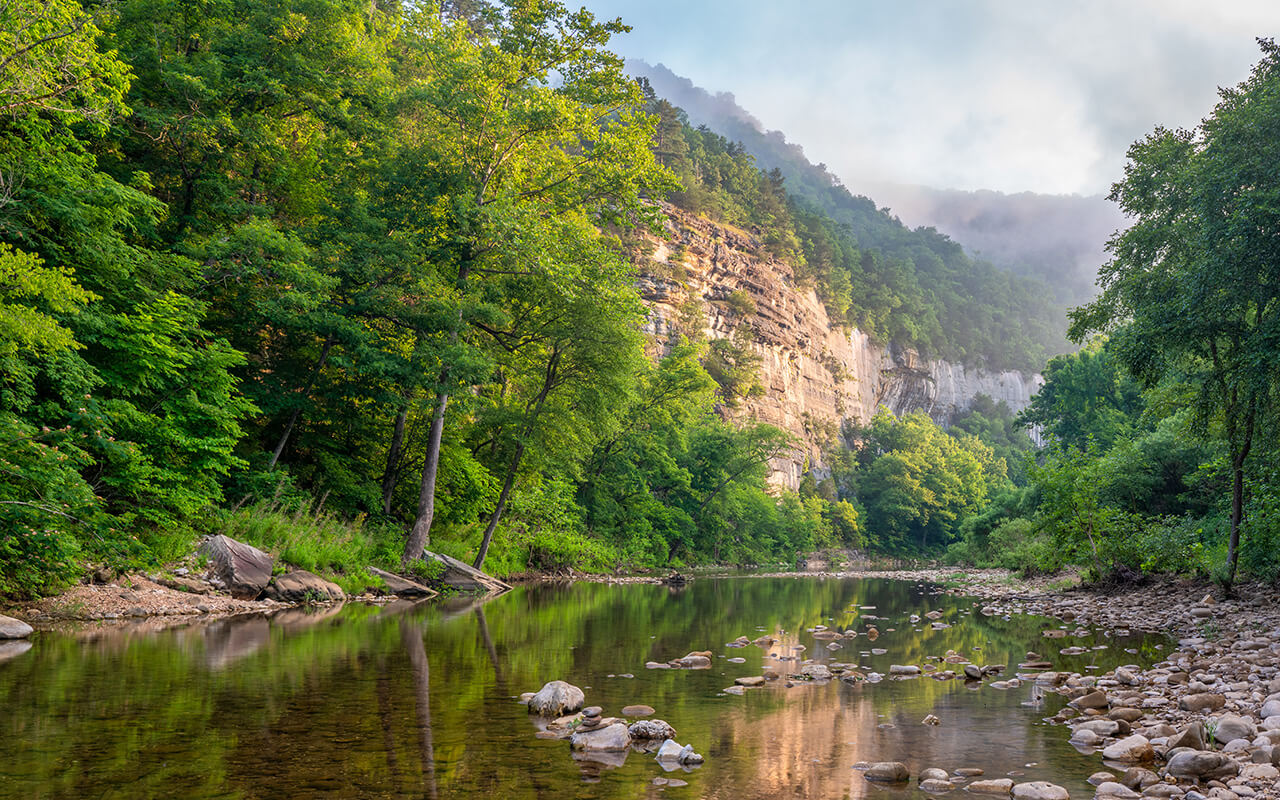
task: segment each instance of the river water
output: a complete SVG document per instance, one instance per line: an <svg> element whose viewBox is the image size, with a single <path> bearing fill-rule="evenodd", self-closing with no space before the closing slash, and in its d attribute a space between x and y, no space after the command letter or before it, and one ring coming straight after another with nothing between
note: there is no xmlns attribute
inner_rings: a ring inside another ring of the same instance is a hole
<svg viewBox="0 0 1280 800"><path fill-rule="evenodd" d="M922 795L916 788L883 790L865 782L857 762L901 760L911 769L979 767L985 776L1054 781L1079 798L1093 794L1084 779L1101 766L1097 756L1080 755L1067 742L1067 730L1043 721L1061 707L1062 697L1040 693L1030 682L1008 691L924 678L857 685L775 682L737 697L721 692L737 677L760 674L764 665L797 673L801 662L772 658L792 654L887 673L891 664L918 664L954 649L979 664L1009 664L1008 679L1032 649L1060 668L1085 673L1160 660L1163 638L1075 635L1048 640L1042 631L1065 627L1055 619L982 617L975 602L901 581L734 577L698 579L679 591L656 585L547 585L524 587L482 604L467 598L383 608L359 606L227 620L156 632L147 623L40 634L30 650L0 663L0 800L46 798L594 798L701 797L732 800ZM700 768L667 772L650 755L637 751L600 761L579 760L565 741L543 740L517 696L554 679L568 680L610 716L629 704L648 704L707 760ZM696 650L711 650L714 666L704 670L646 670L645 661L666 661ZM814 626L863 631L833 653L811 635ZM764 633L780 636L774 647L726 648L727 642ZM933 610L943 612L943 631L908 619ZM1090 648L1079 656L1058 655L1065 647ZM657 778L676 779L686 786L654 785ZM920 724L928 713L940 718L937 726ZM881 634L872 643L864 633L871 625Z"/></svg>

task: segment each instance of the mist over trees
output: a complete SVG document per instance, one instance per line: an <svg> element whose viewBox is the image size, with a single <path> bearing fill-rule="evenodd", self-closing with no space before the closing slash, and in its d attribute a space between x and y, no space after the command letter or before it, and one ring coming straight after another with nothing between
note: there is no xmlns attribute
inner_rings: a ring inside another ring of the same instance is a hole
<svg viewBox="0 0 1280 800"><path fill-rule="evenodd" d="M1104 244L1111 234L1124 225L1124 214L1103 196L1074 196L953 190L888 183L858 184L858 176L845 176L850 186L845 199L829 189L842 183L824 164L812 164L801 146L788 140L782 131L769 130L729 93L710 93L663 66L629 58L628 70L649 80L657 93L685 111L694 126L704 125L731 140L739 141L764 169L779 168L787 179L788 190L815 201L836 219L843 220L838 207L862 201L861 214L870 216L879 208L887 208L892 219L910 226L933 228L960 243L971 256L1018 275L1041 281L1051 289L1054 299L1064 307L1084 303L1096 294L1095 278L1098 268L1106 259ZM886 238L854 224L863 244L884 247Z"/></svg>

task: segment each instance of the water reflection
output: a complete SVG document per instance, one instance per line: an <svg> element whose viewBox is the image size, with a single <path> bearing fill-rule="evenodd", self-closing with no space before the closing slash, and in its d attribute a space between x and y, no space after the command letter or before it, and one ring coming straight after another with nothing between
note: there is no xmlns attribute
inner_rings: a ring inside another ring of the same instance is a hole
<svg viewBox="0 0 1280 800"><path fill-rule="evenodd" d="M1062 702L1027 682L1006 691L927 677L868 684L779 680L736 697L722 693L738 677L760 674L767 665L784 674L798 673L805 658L887 674L892 663L960 668L936 659L953 650L979 664L1008 664L1007 679L1033 649L1059 668L1077 671L1155 660L1157 639L1041 635L1060 623L1026 618L1005 620L973 614L973 603L901 582L739 578L695 581L677 593L662 585L524 587L484 604L468 597L437 603L301 611L157 631L100 627L41 636L31 648L0 663L0 798L262 798L655 797L662 793L741 800L779 796L862 797L876 792L852 766L861 761L902 760L912 769L981 767L990 777L1022 772L1026 780L1051 779L1084 796L1095 762L1076 754L1063 731L1042 723ZM511 697L554 679L570 680L609 716L636 702L650 705L708 760L700 770L667 774L648 753L574 755L566 742L538 739L533 721ZM645 661L666 661L697 649L713 652L710 670L644 670ZM859 631L834 651L809 630ZM771 647L724 648L739 636L755 639L766 632L778 638ZM688 788L668 789L652 783L665 776L689 782ZM925 615L932 610L950 627L935 629ZM920 724L928 713L940 718L937 726Z"/></svg>

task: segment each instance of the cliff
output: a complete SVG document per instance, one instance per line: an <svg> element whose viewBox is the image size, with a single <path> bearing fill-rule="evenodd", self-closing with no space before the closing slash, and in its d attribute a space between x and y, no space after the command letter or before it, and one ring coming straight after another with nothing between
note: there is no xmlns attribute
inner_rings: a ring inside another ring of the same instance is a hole
<svg viewBox="0 0 1280 800"><path fill-rule="evenodd" d="M772 482L795 489L808 461L812 465L821 465L814 432L825 425L839 426L846 418L865 423L881 405L898 415L922 409L944 427L979 394L986 394L1016 411L1025 407L1042 382L1041 376L1028 377L1016 371L992 372L943 361L922 359L914 350L878 343L862 332L834 326L815 290L797 285L791 265L773 258L751 232L711 222L664 204L667 218L664 234L651 239L652 252L640 262L639 288L650 310L645 329L657 348L665 348L679 336L681 324L704 322L703 334L710 339L728 338L742 325L750 330L754 339L750 345L760 359L758 375L764 395L745 398L733 413L778 426L799 436L806 446L773 464ZM742 303L744 294L754 305Z"/></svg>

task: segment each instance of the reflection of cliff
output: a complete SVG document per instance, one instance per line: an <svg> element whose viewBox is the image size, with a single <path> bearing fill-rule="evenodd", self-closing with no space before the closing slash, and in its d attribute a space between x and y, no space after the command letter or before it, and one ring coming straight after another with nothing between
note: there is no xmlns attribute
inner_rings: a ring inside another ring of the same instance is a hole
<svg viewBox="0 0 1280 800"><path fill-rule="evenodd" d="M646 329L660 347L679 337L681 320L693 301L701 310L695 318L709 338L728 338L743 325L754 335L752 347L761 360L759 378L765 394L742 401L740 414L781 427L807 440L807 450L775 462L772 481L795 488L807 459L817 455L811 430L815 422L839 424L846 418L866 422L881 405L898 414L922 409L944 426L978 394L986 394L1018 411L1026 406L1042 380L1013 371L995 373L942 361L921 359L915 351L877 344L859 330L847 332L833 325L815 291L796 286L791 265L772 259L752 234L690 215L666 205L666 230L645 263L640 264L639 288L650 309Z"/></svg>

